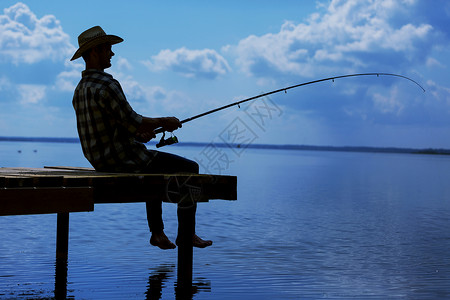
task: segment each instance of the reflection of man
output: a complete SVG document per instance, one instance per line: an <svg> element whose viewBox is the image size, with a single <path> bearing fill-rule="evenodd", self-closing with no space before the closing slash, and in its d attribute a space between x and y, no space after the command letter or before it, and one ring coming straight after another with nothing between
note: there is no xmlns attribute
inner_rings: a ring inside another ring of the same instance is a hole
<svg viewBox="0 0 450 300"><path fill-rule="evenodd" d="M78 132L84 155L97 171L118 172L153 173L175 173L180 172L199 173L199 168L196 162L171 154L147 149L143 143L155 137L154 130L158 127L170 132L181 127L180 121L176 117L148 118L137 114L130 106L118 81L103 71L111 66L111 59L114 54L111 49L112 45L122 42L123 38L113 35L106 35L101 27L97 26L84 31L78 38L79 48L74 55L71 60L83 57L87 68L82 72L82 77L74 92L73 105L76 112ZM172 249L176 247L167 237L164 232L164 225L162 219L162 201L147 201L146 206L149 226L152 233L150 243L162 249ZM204 241L194 233L193 240L193 246L204 248L211 245L213 241Z"/></svg>

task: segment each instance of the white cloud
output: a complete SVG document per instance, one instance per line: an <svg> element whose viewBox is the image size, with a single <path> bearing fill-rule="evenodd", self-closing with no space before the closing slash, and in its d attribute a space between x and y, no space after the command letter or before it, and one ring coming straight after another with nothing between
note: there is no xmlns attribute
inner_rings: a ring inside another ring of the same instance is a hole
<svg viewBox="0 0 450 300"><path fill-rule="evenodd" d="M440 62L436 59L432 57L428 57L426 61L426 66L432 68L430 67L434 67L445 68L445 65Z"/></svg>
<svg viewBox="0 0 450 300"><path fill-rule="evenodd" d="M186 108L185 101L181 101L181 99L186 99L186 96L177 91L168 91L162 87L158 86L145 86L140 83L131 76L120 72L115 72L114 76L120 83L128 100L133 108L139 113L142 114L152 116L164 114L171 111L179 111Z"/></svg>
<svg viewBox="0 0 450 300"><path fill-rule="evenodd" d="M384 95L377 93L373 95L373 100L376 111L377 110L384 114L391 114L400 115L403 110L405 106L401 101L402 97L399 97L399 92L397 87L393 87L389 94L390 95Z"/></svg>
<svg viewBox="0 0 450 300"><path fill-rule="evenodd" d="M250 36L240 41L238 45L224 47L224 51L236 55L236 62L247 74L259 76L272 76L276 74L299 75L309 77L313 77L332 70L341 72L382 67L387 68L407 66L414 61L426 61L425 54L431 50L434 45L430 42L430 36L433 32L433 27L429 24L418 23L414 18L402 23L397 20L399 16L407 20L408 9L415 5L415 1L402 1L382 0L378 1L360 0L351 0L347 1L335 0L330 3L325 13L312 15L303 23L297 24L290 21L285 22L278 33L271 33L260 36Z"/></svg>
<svg viewBox="0 0 450 300"><path fill-rule="evenodd" d="M440 107L440 109L444 108L449 112L450 112L450 88L448 87L442 86L431 80L428 80L426 84L427 84L427 92L433 96L433 100L435 100L433 104L438 106L438 110ZM441 106L442 102L443 103L447 105L444 107ZM432 103L428 103L429 105Z"/></svg>
<svg viewBox="0 0 450 300"><path fill-rule="evenodd" d="M3 77L0 77L0 91L6 89L4 88L9 88L11 87L11 83L9 79L5 76L1 76Z"/></svg>
<svg viewBox="0 0 450 300"><path fill-rule="evenodd" d="M81 76L81 72L76 69L74 69L70 71L64 71L57 75L57 76L54 87L52 87L56 90L68 92L73 92L75 89Z"/></svg>
<svg viewBox="0 0 450 300"><path fill-rule="evenodd" d="M0 59L4 61L11 61L16 64L21 63L35 63L44 60L50 60L54 61L67 60L74 51L74 47L70 42L69 36L64 32L60 23L53 15L46 15L39 19L26 5L20 2L10 7L4 9L4 14L0 16Z"/></svg>
<svg viewBox="0 0 450 300"><path fill-rule="evenodd" d="M43 85L23 84L17 86L18 91L19 95L19 102L26 105L29 104L37 104L42 100L44 99L46 95L46 91L47 87Z"/></svg>
<svg viewBox="0 0 450 300"><path fill-rule="evenodd" d="M127 59L123 57L119 57L118 59L117 57L117 68L122 71L131 71L133 68L131 64Z"/></svg>
<svg viewBox="0 0 450 300"><path fill-rule="evenodd" d="M126 96L129 100L136 100L140 101L150 99L152 94L149 90L149 88L144 87L135 80L134 80L132 76L123 74L124 73L118 73L114 76L119 80L122 87Z"/></svg>
<svg viewBox="0 0 450 300"><path fill-rule="evenodd" d="M220 75L224 75L231 70L226 60L214 50L209 49L197 50L191 50L184 47L173 51L168 49L160 51L160 53L152 57L152 61L143 62L151 71L171 70L187 77L206 78L213 79Z"/></svg>

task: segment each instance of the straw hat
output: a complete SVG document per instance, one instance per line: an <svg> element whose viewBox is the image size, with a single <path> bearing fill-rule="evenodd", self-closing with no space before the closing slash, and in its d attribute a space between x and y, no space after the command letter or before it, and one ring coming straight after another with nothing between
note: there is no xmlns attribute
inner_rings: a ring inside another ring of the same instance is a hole
<svg viewBox="0 0 450 300"><path fill-rule="evenodd" d="M112 45L119 43L123 41L123 39L117 36L113 35L107 35L100 26L95 26L85 31L78 36L78 40L79 48L75 53L71 59L72 61L82 56L84 52L98 45L105 43L109 43Z"/></svg>

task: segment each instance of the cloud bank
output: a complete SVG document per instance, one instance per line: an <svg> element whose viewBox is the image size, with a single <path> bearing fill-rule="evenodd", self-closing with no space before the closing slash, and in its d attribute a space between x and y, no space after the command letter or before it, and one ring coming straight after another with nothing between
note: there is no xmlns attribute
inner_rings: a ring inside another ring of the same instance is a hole
<svg viewBox="0 0 450 300"><path fill-rule="evenodd" d="M75 50L73 46L70 42L69 36L64 32L59 21L52 15L46 15L39 19L26 5L20 2L12 6L3 10L4 14L0 15L0 59L3 61L11 61L15 64L25 63L32 64L43 60L60 61L66 60L69 55Z"/></svg>
<svg viewBox="0 0 450 300"><path fill-rule="evenodd" d="M161 51L150 60L143 62L150 70L155 71L170 70L190 78L198 78L215 79L217 76L226 74L231 70L226 60L214 50L209 49L197 50L191 50L184 47L173 51L167 49Z"/></svg>
<svg viewBox="0 0 450 300"><path fill-rule="evenodd" d="M310 16L305 22L297 24L293 21L286 21L278 33L270 33L260 36L253 35L243 39L235 46L231 45L225 48L236 56L236 65L240 66L243 71L250 75L262 77L271 76L275 74L298 75L306 77L313 77L326 72L337 71L341 73L346 71L379 69L388 70L406 68L413 63L421 63L425 61L428 53L437 45L430 42L436 40L432 25L426 23L418 22L416 18L408 19L410 9L416 6L416 1L409 0L399 1L382 0L378 1L368 1L352 0L346 1L336 0L331 2L323 14L316 13ZM407 23L397 22L401 20L409 19Z"/></svg>

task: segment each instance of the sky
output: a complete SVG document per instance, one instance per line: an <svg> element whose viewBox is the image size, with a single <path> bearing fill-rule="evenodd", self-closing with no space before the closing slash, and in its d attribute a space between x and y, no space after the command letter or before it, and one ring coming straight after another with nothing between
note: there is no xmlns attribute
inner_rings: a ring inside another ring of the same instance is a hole
<svg viewBox="0 0 450 300"><path fill-rule="evenodd" d="M55 1L17 1L1 0L0 21L0 136L43 137L77 137L75 114L72 105L72 95L84 68L84 60L69 61L78 47L77 36L86 29L99 24L107 33L121 36L125 42L113 46L112 68L105 70L120 81L129 102L136 112L148 117L174 116L182 120L226 104L293 85L318 79L356 73L393 73L409 77L421 85L426 91L407 79L387 76L369 76L338 79L309 85L264 97L186 123L175 133L181 142L209 142L273 144L428 148L450 148L450 27L450 2L445 0L430 0L269 1L265 0L189 1Z"/></svg>

